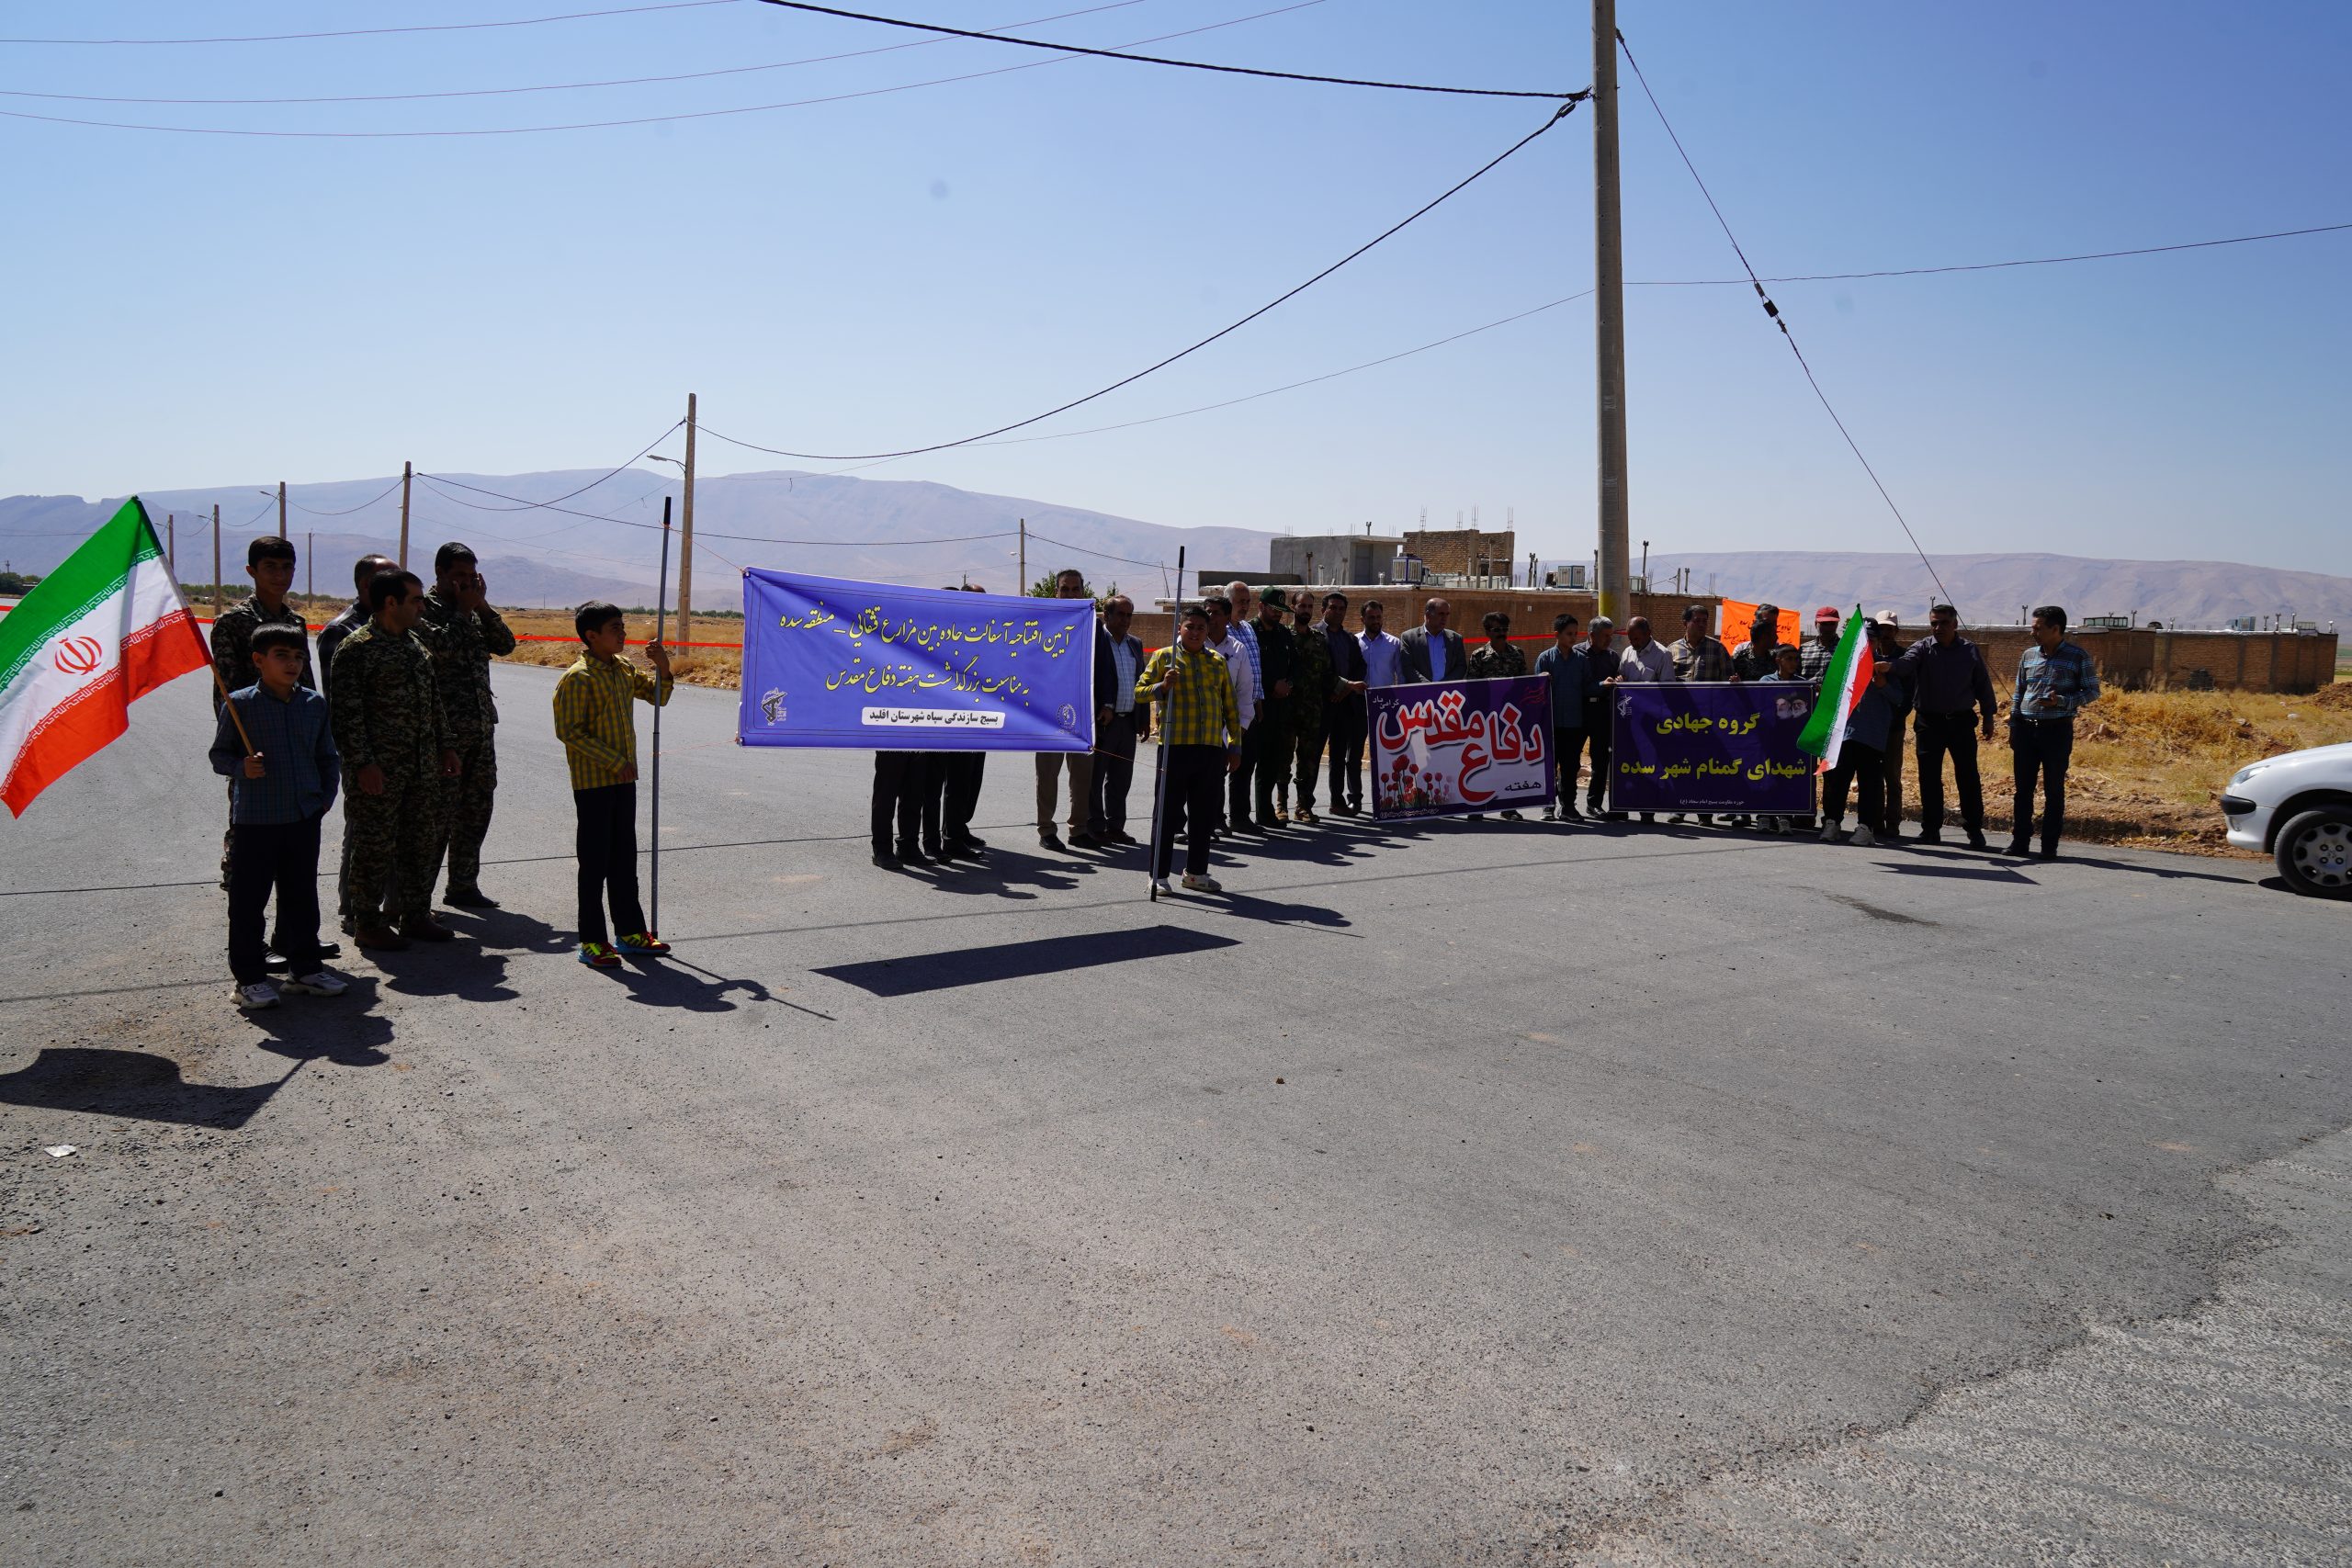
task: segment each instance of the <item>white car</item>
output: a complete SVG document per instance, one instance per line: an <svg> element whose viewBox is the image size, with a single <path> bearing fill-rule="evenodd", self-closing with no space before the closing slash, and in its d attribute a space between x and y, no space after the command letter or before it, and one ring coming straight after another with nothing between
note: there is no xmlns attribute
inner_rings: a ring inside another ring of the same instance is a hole
<svg viewBox="0 0 2352 1568"><path fill-rule="evenodd" d="M2281 876L2296 893L2322 897L2352 897L2352 742L2310 749L2252 763L2233 775L2221 801L2227 821L2227 840L2235 847L2272 853Z"/></svg>

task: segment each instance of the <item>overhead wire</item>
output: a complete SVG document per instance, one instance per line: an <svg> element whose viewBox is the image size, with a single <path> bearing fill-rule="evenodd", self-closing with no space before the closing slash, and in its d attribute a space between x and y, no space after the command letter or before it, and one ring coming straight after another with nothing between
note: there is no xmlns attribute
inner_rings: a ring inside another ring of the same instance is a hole
<svg viewBox="0 0 2352 1568"><path fill-rule="evenodd" d="M40 122L145 132L288 140L395 140L496 137L556 133L706 120L863 99L967 82L1056 64L1075 56L1058 55L1051 58L909 83L764 104L664 114L512 127L436 128L412 130L288 130L239 127L232 128L126 122L0 108L0 117ZM1149 43L1235 27L1321 4L1325 0L1296 0L1272 9L1139 40Z"/></svg>
<svg viewBox="0 0 2352 1568"><path fill-rule="evenodd" d="M358 505L340 510L322 510L311 507L292 499L290 494L288 499L288 505L310 515L328 517L344 516L365 510L386 499L399 489L401 481L396 479L381 492Z"/></svg>
<svg viewBox="0 0 2352 1568"><path fill-rule="evenodd" d="M1445 86L1296 73L1141 55L1120 50L1091 48L1035 39L1014 38L818 5L807 0L757 0L771 6L897 28L1079 55L1203 71L1306 83L1445 95L1577 101L1589 95L1589 89L1575 93Z"/></svg>
<svg viewBox="0 0 2352 1568"><path fill-rule="evenodd" d="M1826 394L1778 308L1769 295L1708 187L1692 162L1620 31L1616 39L1650 104L1736 255L1767 315L1780 330L1813 390L1908 539L1937 586L1943 603L1956 603L1909 523Z"/></svg>
<svg viewBox="0 0 2352 1568"><path fill-rule="evenodd" d="M967 536L906 539L790 538L696 528L696 537L808 547L888 547L938 545L1016 537L1014 530ZM421 472L414 476L421 480L454 484L475 492L519 503L509 507L486 507L441 491L437 483L431 486L446 499L483 511L507 513L536 509L553 511L590 521L605 522L639 529L659 531L661 525L644 520L582 512L548 502L530 502L521 498ZM529 536L536 539L550 536Z"/></svg>
<svg viewBox="0 0 2352 1568"><path fill-rule="evenodd" d="M487 30L535 26L608 17L699 8L742 3L739 0L662 0L657 3L525 18L464 23L420 24L282 34L152 39L131 38L0 38L0 45L28 46L164 46L214 45L314 40L405 34Z"/></svg>
<svg viewBox="0 0 2352 1568"><path fill-rule="evenodd" d="M920 49L951 41L935 37L820 56L678 73L582 82L407 93L284 97L153 97L55 93L0 88L0 96L70 102L193 106L297 106L328 104L400 102L572 91L678 83L768 72ZM1113 0L1107 4L1006 25L988 31L1002 31L1139 6L1148 0Z"/></svg>
<svg viewBox="0 0 2352 1568"><path fill-rule="evenodd" d="M483 511L504 511L547 509L596 488L633 467L685 423L683 416L628 460L586 484L547 502L521 502L515 506L504 508L481 507ZM495 494L446 476L435 476L445 483L487 494Z"/></svg>
<svg viewBox="0 0 2352 1568"><path fill-rule="evenodd" d="M2217 239L2064 255L1856 272L1758 277L1700 279L1628 280L1627 287L1698 287L1856 280L1985 271L2150 255L2352 231L2352 221Z"/></svg>
<svg viewBox="0 0 2352 1568"><path fill-rule="evenodd" d="M1576 99L1563 104L1539 126L1476 170L1405 218L1296 286L1223 328L1148 367L1106 386L1034 415L962 438L899 450L846 454L825 454L786 450L727 436L704 426L701 432L737 446L796 459L833 462L861 462L921 455L979 443L1040 423L1129 386L1224 338L1319 283L1431 211L1535 141L1574 110Z"/></svg>

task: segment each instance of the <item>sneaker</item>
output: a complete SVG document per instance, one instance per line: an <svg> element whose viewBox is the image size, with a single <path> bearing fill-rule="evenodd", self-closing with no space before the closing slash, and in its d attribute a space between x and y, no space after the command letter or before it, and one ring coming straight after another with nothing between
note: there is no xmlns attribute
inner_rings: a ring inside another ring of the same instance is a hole
<svg viewBox="0 0 2352 1568"><path fill-rule="evenodd" d="M1499 814L1502 819L1512 821L1521 821L1524 820L1522 814L1515 809L1506 809Z"/></svg>
<svg viewBox="0 0 2352 1568"><path fill-rule="evenodd" d="M1546 807L1542 810L1541 820L1548 822L1558 820L1556 808L1552 807Z"/></svg>
<svg viewBox="0 0 2352 1568"><path fill-rule="evenodd" d="M345 979L323 969L318 969L307 975L283 981L283 989L299 993L327 997L342 996L348 988L348 983Z"/></svg>
<svg viewBox="0 0 2352 1568"><path fill-rule="evenodd" d="M266 979L236 986L232 993L237 1005L244 1010L255 1010L277 1006L280 998L277 987Z"/></svg>
<svg viewBox="0 0 2352 1568"><path fill-rule="evenodd" d="M1841 830L1841 821L1825 820L1818 834L1818 841L1826 843L1836 841Z"/></svg>
<svg viewBox="0 0 2352 1568"><path fill-rule="evenodd" d="M1172 889L1167 878L1156 877L1151 880L1151 891L1155 896L1163 897L1172 896Z"/></svg>
<svg viewBox="0 0 2352 1568"><path fill-rule="evenodd" d="M648 931L620 934L616 940L618 946L630 951L657 956L670 954L672 946Z"/></svg>
<svg viewBox="0 0 2352 1568"><path fill-rule="evenodd" d="M1775 815L1769 815L1760 818L1761 830L1770 834L1781 834L1786 830L1787 821L1785 818Z"/></svg>
<svg viewBox="0 0 2352 1568"><path fill-rule="evenodd" d="M437 942L454 940L456 933L448 928L441 925L428 914L408 916L401 923L401 933L407 940Z"/></svg>
<svg viewBox="0 0 2352 1568"><path fill-rule="evenodd" d="M1854 829L1848 841L1857 847L1872 847L1876 840L1876 836L1867 824L1860 825Z"/></svg>
<svg viewBox="0 0 2352 1568"><path fill-rule="evenodd" d="M495 908L500 907L496 901L486 895L478 887L453 888L445 893L442 902L449 907L471 908Z"/></svg>
<svg viewBox="0 0 2352 1568"><path fill-rule="evenodd" d="M604 942L583 942L579 946L578 961L583 964L603 969L620 968L622 961L616 953Z"/></svg>
<svg viewBox="0 0 2352 1568"><path fill-rule="evenodd" d="M1182 885L1187 890L1204 893L1218 893L1222 891L1221 885L1212 877L1187 874L1182 878Z"/></svg>
<svg viewBox="0 0 2352 1568"><path fill-rule="evenodd" d="M1686 823L1690 819L1688 814L1679 812L1669 815L1667 820L1668 825L1679 825Z"/></svg>
<svg viewBox="0 0 2352 1568"><path fill-rule="evenodd" d="M272 947L266 951L263 962L265 969L272 971L288 971L291 966L291 960Z"/></svg>

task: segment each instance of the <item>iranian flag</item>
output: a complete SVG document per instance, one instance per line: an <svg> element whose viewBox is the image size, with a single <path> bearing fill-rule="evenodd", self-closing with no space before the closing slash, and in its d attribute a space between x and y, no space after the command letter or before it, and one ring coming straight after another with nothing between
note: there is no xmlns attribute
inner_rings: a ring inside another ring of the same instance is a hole
<svg viewBox="0 0 2352 1568"><path fill-rule="evenodd" d="M1826 772L1837 764L1842 749L1848 718L1865 695L1873 675L1874 659L1859 604L1853 615L1848 618L1830 662L1822 678L1820 694L1813 713L1798 741L1799 749L1819 759L1820 771Z"/></svg>
<svg viewBox="0 0 2352 1568"><path fill-rule="evenodd" d="M47 785L125 732L130 703L183 674L209 665L209 650L180 592L143 505L135 496L0 620L0 796L17 817Z"/></svg>

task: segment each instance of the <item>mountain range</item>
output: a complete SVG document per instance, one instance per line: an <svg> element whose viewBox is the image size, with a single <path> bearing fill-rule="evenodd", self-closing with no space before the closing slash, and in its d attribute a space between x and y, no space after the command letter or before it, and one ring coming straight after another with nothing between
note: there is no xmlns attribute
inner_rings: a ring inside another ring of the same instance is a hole
<svg viewBox="0 0 2352 1568"><path fill-rule="evenodd" d="M1252 576L1266 570L1270 533L1234 527L1151 523L1037 501L967 491L937 483L776 471L698 478L694 603L704 610L740 606L739 565L783 568L848 578L937 585L969 581L1001 592L1015 588L1024 523L1028 580L1075 564L1098 590L1115 582L1142 598L1170 592L1180 546L1189 581L1203 570ZM562 605L593 597L650 604L660 570L662 502L678 493L675 476L629 469L418 477L412 491L411 564L427 572L435 546L456 537L474 547L497 603ZM2352 627L2352 578L2216 561L2134 561L2030 553L1937 556L1934 568L1969 621L2010 624L2030 605L2060 603L2077 619L2113 614L2192 627L2277 615ZM1778 551L1653 555L1653 582L1688 568L1691 590L1803 608L1830 603L1922 618L1938 588L1916 555ZM398 537L400 479L392 477L289 486L287 528L315 555L318 589L339 593L348 564L366 552L392 549ZM277 529L275 495L254 485L142 492L159 525L176 514L176 560L183 581L210 581L210 509L221 507L223 575L239 583L246 540ZM0 556L17 570L51 569L120 505L119 498L0 497Z"/></svg>

